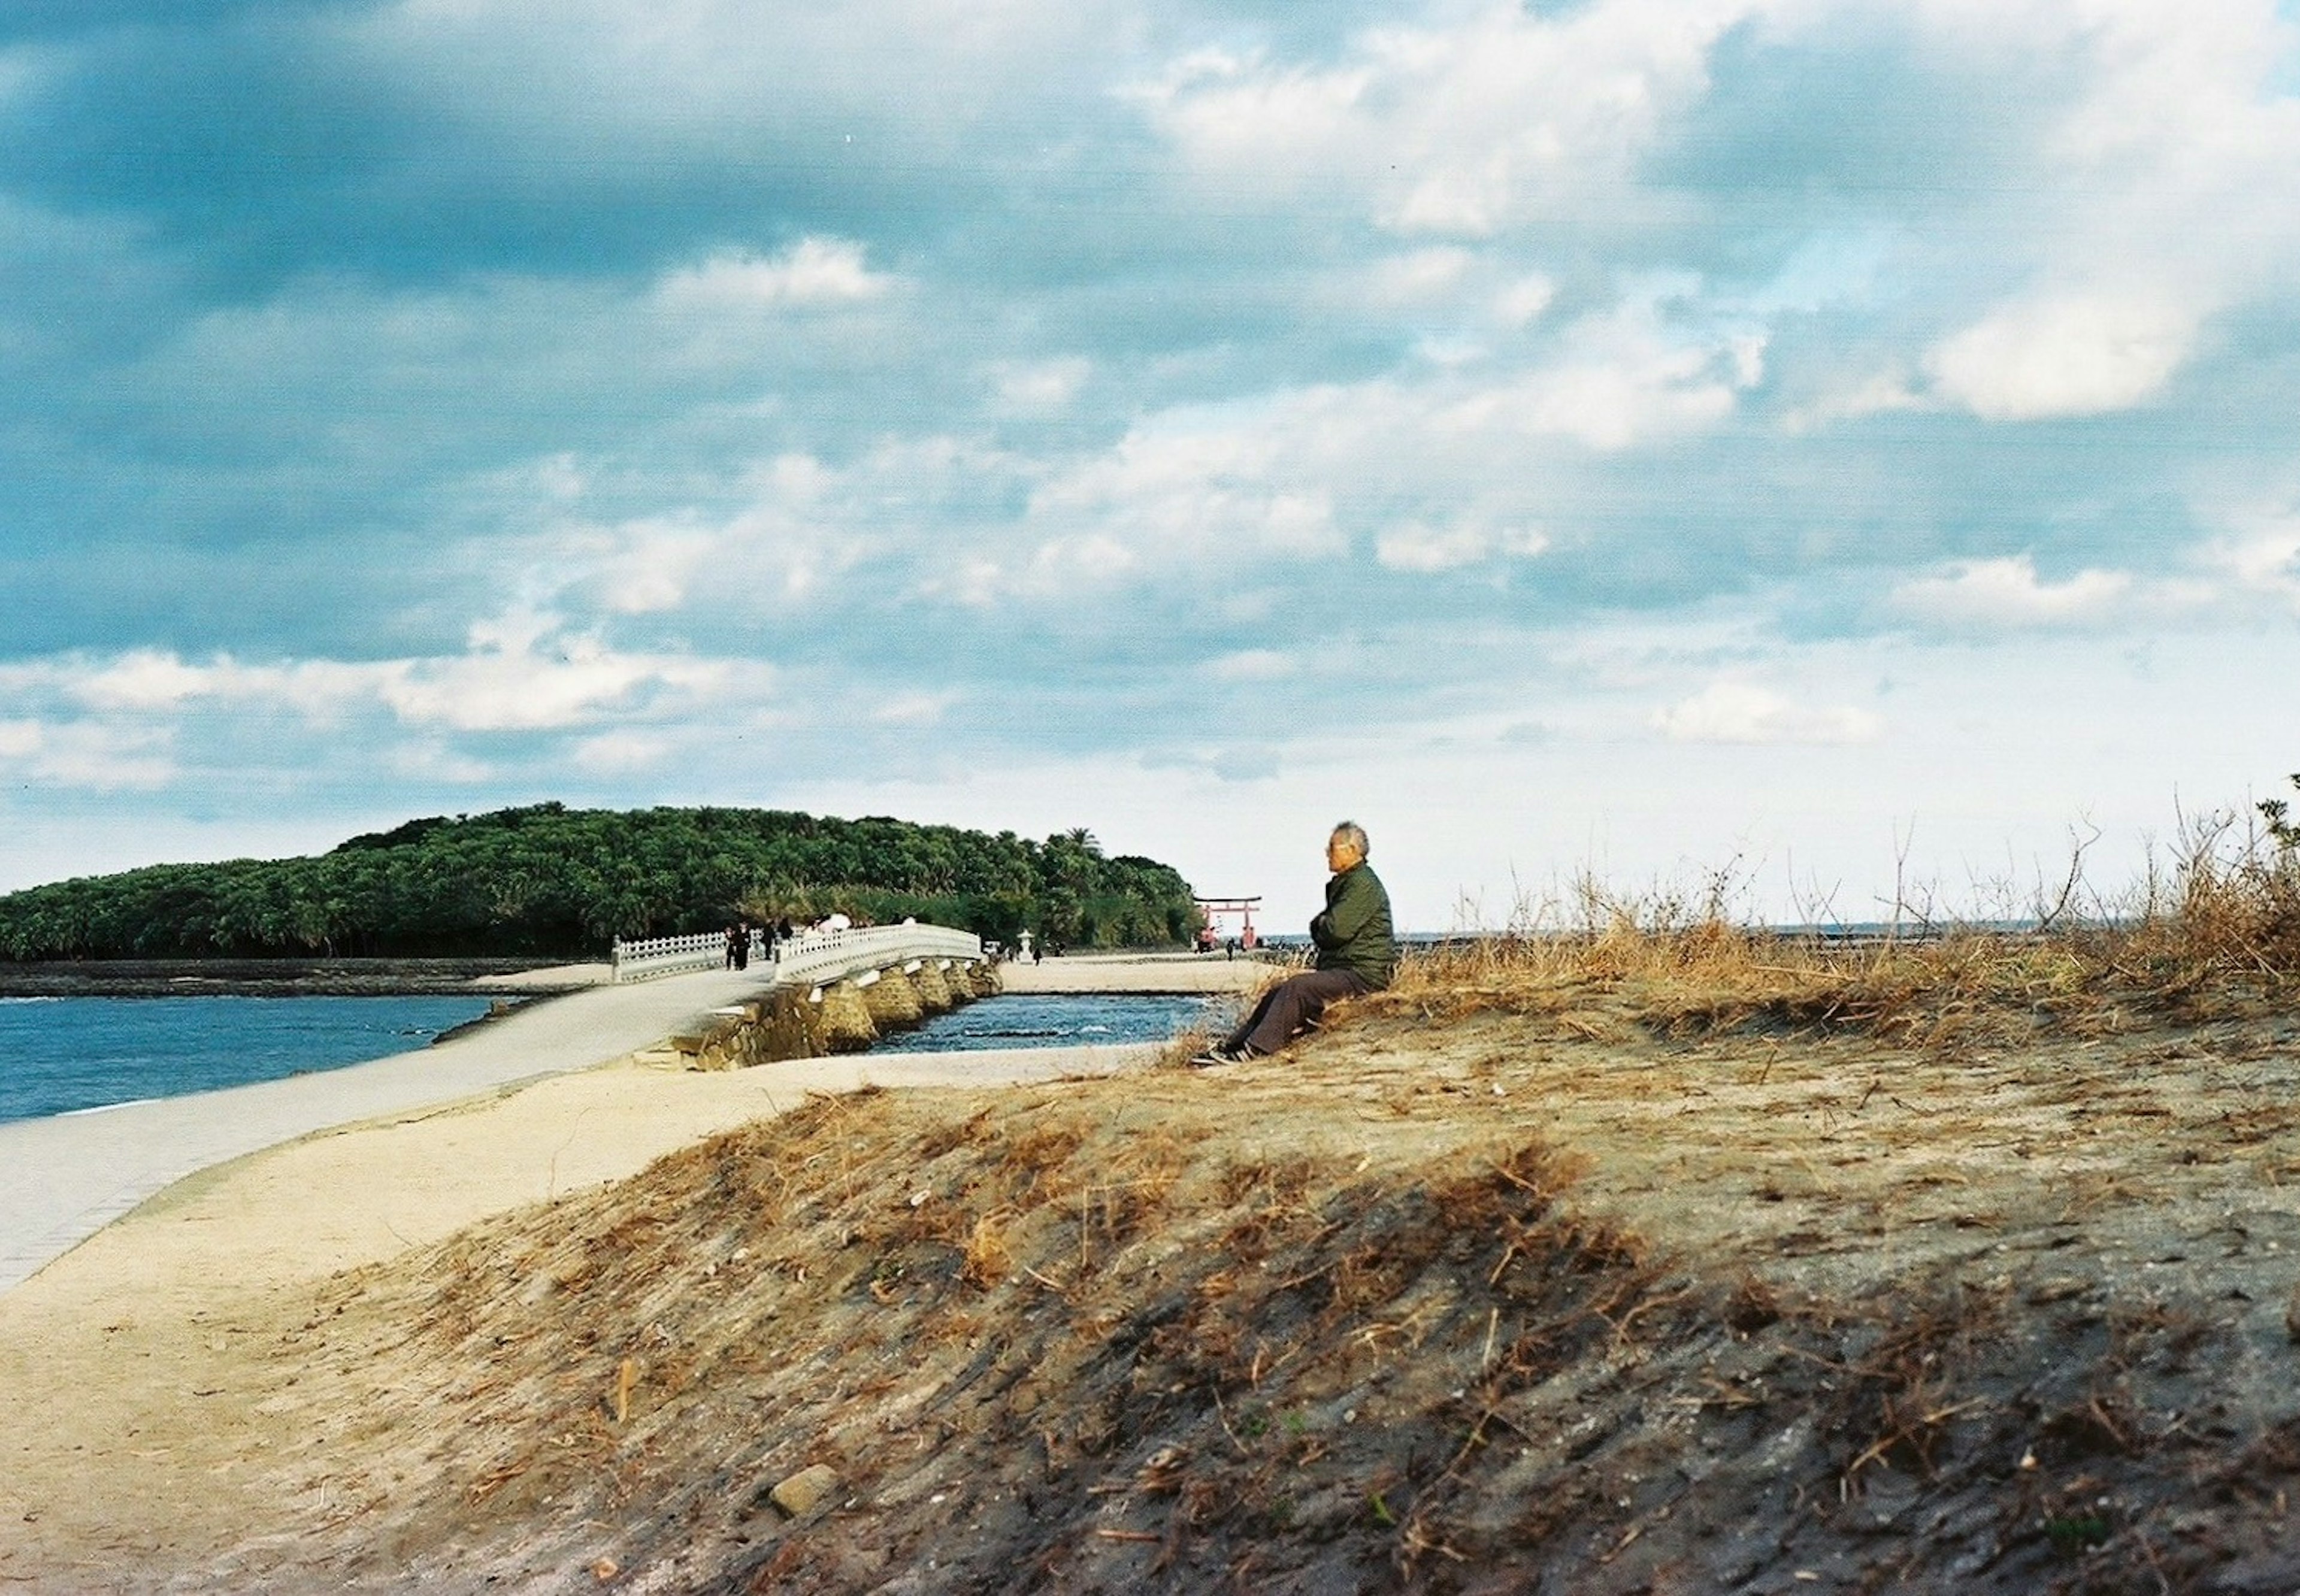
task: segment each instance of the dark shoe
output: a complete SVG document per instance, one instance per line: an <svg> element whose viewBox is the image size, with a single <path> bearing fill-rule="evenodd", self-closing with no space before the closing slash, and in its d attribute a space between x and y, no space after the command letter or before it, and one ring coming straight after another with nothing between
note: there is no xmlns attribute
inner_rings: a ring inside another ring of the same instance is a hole
<svg viewBox="0 0 2300 1596"><path fill-rule="evenodd" d="M1225 1067L1239 1061L1239 1056L1219 1047L1212 1047L1188 1059L1188 1066L1195 1068L1205 1068Z"/></svg>

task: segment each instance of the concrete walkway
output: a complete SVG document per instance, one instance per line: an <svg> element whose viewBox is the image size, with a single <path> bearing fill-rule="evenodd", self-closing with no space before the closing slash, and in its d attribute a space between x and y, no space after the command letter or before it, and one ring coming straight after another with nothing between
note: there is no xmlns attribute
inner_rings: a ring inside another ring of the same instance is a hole
<svg viewBox="0 0 2300 1596"><path fill-rule="evenodd" d="M328 1127L419 1110L540 1077L592 1067L656 1043L705 1011L764 990L773 980L771 967L754 972L701 972L621 986L599 986L544 1002L434 1046L359 1065L244 1086L41 1119L0 1124L0 1292L5 1292L162 1189L197 1171Z"/></svg>

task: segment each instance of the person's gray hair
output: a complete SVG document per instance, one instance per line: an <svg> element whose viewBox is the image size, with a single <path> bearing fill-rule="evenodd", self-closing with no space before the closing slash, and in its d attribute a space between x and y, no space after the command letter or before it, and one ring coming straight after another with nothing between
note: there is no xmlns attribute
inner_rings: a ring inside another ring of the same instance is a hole
<svg viewBox="0 0 2300 1596"><path fill-rule="evenodd" d="M1346 819L1333 827L1330 837L1342 840L1362 858L1370 855L1370 843L1365 830L1354 821Z"/></svg>

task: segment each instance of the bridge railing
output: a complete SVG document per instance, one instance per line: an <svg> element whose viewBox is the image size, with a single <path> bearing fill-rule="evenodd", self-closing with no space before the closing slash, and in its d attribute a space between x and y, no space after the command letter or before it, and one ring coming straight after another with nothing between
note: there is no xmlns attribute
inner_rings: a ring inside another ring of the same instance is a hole
<svg viewBox="0 0 2300 1596"><path fill-rule="evenodd" d="M861 971L924 958L978 960L983 956L979 936L937 925L910 925L801 931L778 947L771 967L773 982L820 984ZM686 935L614 942L612 956L612 980L618 984L724 967L726 939L724 933L703 933ZM763 938L754 934L752 957L764 961L766 951Z"/></svg>
<svg viewBox="0 0 2300 1596"><path fill-rule="evenodd" d="M778 982L821 984L866 970L927 958L979 960L983 954L979 938L972 934L937 926L913 924L799 933L779 949L774 966Z"/></svg>
<svg viewBox="0 0 2300 1596"><path fill-rule="evenodd" d="M721 932L627 941L616 938L611 957L612 980L619 984L698 970L722 968L725 958L728 937Z"/></svg>

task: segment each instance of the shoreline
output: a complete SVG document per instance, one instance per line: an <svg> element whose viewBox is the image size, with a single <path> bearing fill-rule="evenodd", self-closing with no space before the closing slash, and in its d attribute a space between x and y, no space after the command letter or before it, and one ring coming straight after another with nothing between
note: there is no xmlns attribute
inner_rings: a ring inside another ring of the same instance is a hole
<svg viewBox="0 0 2300 1596"><path fill-rule="evenodd" d="M0 999L51 997L305 996L561 995L611 984L612 967L603 960L580 962L521 958L312 958L271 959L53 960L0 964ZM1290 963L1252 953L1233 959L1187 951L1159 950L1062 954L1033 964L1010 960L996 967L1010 993L1188 994L1250 989L1266 972L1294 968ZM771 975L772 965L762 963L754 973Z"/></svg>
<svg viewBox="0 0 2300 1596"><path fill-rule="evenodd" d="M0 962L0 998L82 997L254 996L435 996L496 993L532 995L580 991L604 982L606 964L508 958L340 959L304 958L274 960L164 960Z"/></svg>
<svg viewBox="0 0 2300 1596"><path fill-rule="evenodd" d="M0 1299L0 1306L59 1288L77 1296L98 1281L130 1289L137 1281L172 1278L174 1290L238 1293L252 1285L315 1279L429 1243L486 1218L624 1178L661 1157L730 1128L781 1113L816 1094L861 1090L1022 1085L1116 1073L1154 1059L1158 1043L1114 1044L944 1052L841 1054L726 1071L674 1070L625 1056L456 1098L323 1127L204 1167L166 1185ZM311 1193L329 1193L325 1211L313 1211Z"/></svg>
<svg viewBox="0 0 2300 1596"><path fill-rule="evenodd" d="M530 971L520 1002L418 1048L356 1064L202 1093L107 1105L94 1112L0 1122L0 1301L109 1226L187 1180L311 1137L343 1134L362 1125L461 1111L460 1105L513 1097L539 1082L629 1064L699 1016L764 991L763 971L707 971L621 986L574 985L584 967L545 967ZM1192 976L1203 985L1173 986L1175 957L1051 960L1045 967L1004 966L1001 974L1048 971L1043 978L1010 983L1007 991L1136 993L1240 991L1268 969L1243 960L1206 965ZM966 1080L1010 1053L1053 1059L1078 1050L1054 1048L909 1055L896 1048L726 1072L650 1071L654 1081L760 1077L788 1083L816 1066L840 1066L823 1079L862 1081L855 1068L919 1074L904 1059L940 1060L929 1075ZM643 1106L625 1101L613 1111L629 1118Z"/></svg>
<svg viewBox="0 0 2300 1596"><path fill-rule="evenodd" d="M351 1065L206 1092L114 1105L103 1113L0 1122L0 1300L33 1275L176 1182L264 1149L381 1117L432 1112L447 1104L623 1059L659 1042L702 1012L754 994L762 984L745 972L706 972L670 981L573 991L547 1002L532 1002L453 1039Z"/></svg>

